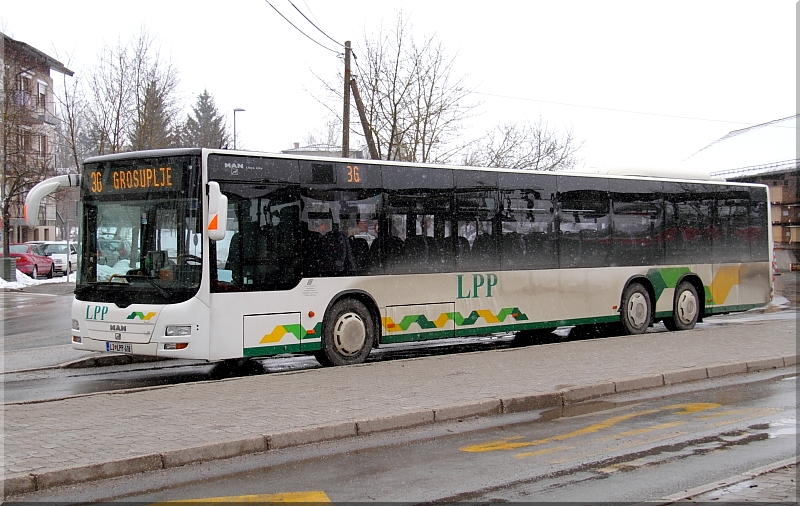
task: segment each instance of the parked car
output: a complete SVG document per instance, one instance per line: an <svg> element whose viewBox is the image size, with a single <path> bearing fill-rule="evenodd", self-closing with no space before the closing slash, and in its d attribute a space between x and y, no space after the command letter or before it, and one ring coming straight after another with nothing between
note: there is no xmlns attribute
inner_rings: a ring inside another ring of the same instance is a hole
<svg viewBox="0 0 800 506"><path fill-rule="evenodd" d="M10 257L17 258L16 265L16 269L25 274L35 279L43 273L49 278L53 277L55 270L54 261L43 251L43 246L39 244L17 243L13 243L9 245ZM0 246L0 257L5 256L2 246Z"/></svg>
<svg viewBox="0 0 800 506"><path fill-rule="evenodd" d="M120 260L129 259L131 248L130 242L120 239L98 239L98 264L112 267Z"/></svg>
<svg viewBox="0 0 800 506"><path fill-rule="evenodd" d="M28 244L38 244L42 246L44 253L54 260L55 271L61 274L68 275L75 270L77 263L77 245L75 242L67 243L67 241L29 241ZM67 253L69 248L69 256Z"/></svg>

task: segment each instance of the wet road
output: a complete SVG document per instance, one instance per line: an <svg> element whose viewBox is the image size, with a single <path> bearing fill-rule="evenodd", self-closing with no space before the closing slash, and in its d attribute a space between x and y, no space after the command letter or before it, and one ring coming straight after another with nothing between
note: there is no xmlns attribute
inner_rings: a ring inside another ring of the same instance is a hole
<svg viewBox="0 0 800 506"><path fill-rule="evenodd" d="M242 367L235 368L223 363L210 363L199 361L164 361L125 365L76 369L47 369L18 373L10 372L2 375L4 386L4 403L15 403L57 399L78 395L126 389L176 384L317 368L321 366L313 357L287 355L250 361ZM514 339L511 334L496 334L478 338L464 338L408 344L385 345L369 354L368 362L382 361L500 349L518 346L537 345L527 341ZM710 318L698 325L698 329L776 320L796 320L796 311L781 311L773 313L741 313ZM608 333L588 336L585 332L576 333L567 328L560 328L551 337L550 342L564 342L595 337L608 337ZM652 333L667 332L662 323L647 331ZM769 327L764 327L760 330L769 332Z"/></svg>
<svg viewBox="0 0 800 506"><path fill-rule="evenodd" d="M53 368L16 373L12 372L3 374L4 403L28 402L57 399L78 395L126 389L186 383L317 368L321 367L313 357L288 355L249 361L240 368L222 363L209 363L201 361L164 361L114 366L67 369ZM457 339L413 345L388 345L372 352L367 362L404 359L415 357L470 352L505 348L521 345L508 334L472 339Z"/></svg>
<svg viewBox="0 0 800 506"><path fill-rule="evenodd" d="M303 500L428 502L433 501L605 501L636 502L657 500L674 493L796 456L796 375L771 371L613 396L561 410L550 410L459 421L445 424L282 450L81 485L72 489L46 491L24 499L73 502L111 500L150 502L184 499L241 498L268 500L290 497Z"/></svg>
<svg viewBox="0 0 800 506"><path fill-rule="evenodd" d="M0 302L3 310L2 321L3 347L4 351L12 351L68 344L70 340L71 319L70 314L73 297L74 283L59 283L27 288L25 291L10 291L0 292Z"/></svg>

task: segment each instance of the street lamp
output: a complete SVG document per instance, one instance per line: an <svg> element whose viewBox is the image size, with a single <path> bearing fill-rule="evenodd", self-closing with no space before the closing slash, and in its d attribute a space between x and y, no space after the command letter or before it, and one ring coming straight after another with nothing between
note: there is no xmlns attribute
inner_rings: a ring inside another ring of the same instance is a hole
<svg viewBox="0 0 800 506"><path fill-rule="evenodd" d="M234 151L236 148L236 113L239 112L243 112L246 110L242 108L234 108L233 111L233 142Z"/></svg>

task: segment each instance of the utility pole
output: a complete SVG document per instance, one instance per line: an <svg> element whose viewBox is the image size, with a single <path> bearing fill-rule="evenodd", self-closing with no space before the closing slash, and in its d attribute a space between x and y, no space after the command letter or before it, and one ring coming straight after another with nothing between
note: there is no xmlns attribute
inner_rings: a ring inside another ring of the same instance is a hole
<svg viewBox="0 0 800 506"><path fill-rule="evenodd" d="M375 144L372 133L372 130L367 119L366 112L357 87L357 83L355 78L353 78L350 83L352 88L353 97L354 97L364 133L369 148L370 158L375 160L380 159Z"/></svg>
<svg viewBox="0 0 800 506"><path fill-rule="evenodd" d="M342 146L342 157L349 157L349 129L350 93L350 89L351 71L350 67L351 47L351 41L345 41L345 60L344 83L344 95L343 123Z"/></svg>

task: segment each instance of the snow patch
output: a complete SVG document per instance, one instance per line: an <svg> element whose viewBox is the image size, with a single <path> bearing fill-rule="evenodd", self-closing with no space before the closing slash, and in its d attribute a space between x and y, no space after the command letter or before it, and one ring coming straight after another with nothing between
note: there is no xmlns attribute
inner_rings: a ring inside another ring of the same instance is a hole
<svg viewBox="0 0 800 506"><path fill-rule="evenodd" d="M20 289L31 286L45 284L75 282L76 276L75 271L68 276L55 277L51 279L34 279L16 269L16 282L10 282L0 278L0 289Z"/></svg>

